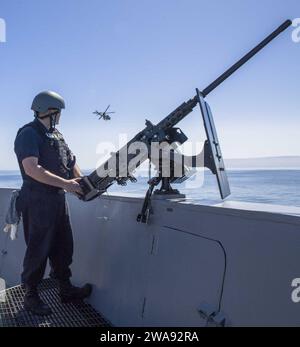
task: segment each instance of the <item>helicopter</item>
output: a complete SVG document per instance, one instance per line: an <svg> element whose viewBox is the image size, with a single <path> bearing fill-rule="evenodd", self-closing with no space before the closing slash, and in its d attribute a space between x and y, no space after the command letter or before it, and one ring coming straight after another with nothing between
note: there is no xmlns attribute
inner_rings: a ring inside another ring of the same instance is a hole
<svg viewBox="0 0 300 347"><path fill-rule="evenodd" d="M111 116L108 114L112 114L116 113L112 111L108 112L107 112L110 107L110 105L108 105L108 106L104 112L95 111L92 113L98 116L99 116L99 121L101 118L106 121L111 120Z"/></svg>

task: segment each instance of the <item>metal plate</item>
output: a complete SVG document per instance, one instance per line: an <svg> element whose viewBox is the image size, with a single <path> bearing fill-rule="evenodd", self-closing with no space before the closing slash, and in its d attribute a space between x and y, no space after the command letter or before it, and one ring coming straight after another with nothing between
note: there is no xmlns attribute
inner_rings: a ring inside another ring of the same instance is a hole
<svg viewBox="0 0 300 347"><path fill-rule="evenodd" d="M203 119L205 129L207 137L213 156L213 160L215 165L217 178L219 189L222 199L224 199L230 195L231 193L227 175L222 155L220 146L215 127L211 110L208 104L204 99L202 95L198 89L196 89L199 104Z"/></svg>
<svg viewBox="0 0 300 347"><path fill-rule="evenodd" d="M109 322L89 304L82 301L72 303L64 304L60 302L57 284L55 280L51 279L44 279L40 285L39 292L42 299L49 305L53 312L51 315L42 317L34 315L24 309L23 305L24 295L24 287L21 285L7 289L5 293L5 301L0 303L0 327L83 327L103 327L111 326L110 322Z"/></svg>

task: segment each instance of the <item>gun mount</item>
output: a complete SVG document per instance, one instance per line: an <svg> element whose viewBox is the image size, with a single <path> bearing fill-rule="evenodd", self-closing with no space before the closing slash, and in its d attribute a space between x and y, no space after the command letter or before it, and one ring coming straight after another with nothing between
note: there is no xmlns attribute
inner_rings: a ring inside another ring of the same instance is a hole
<svg viewBox="0 0 300 347"><path fill-rule="evenodd" d="M194 97L182 104L156 125L147 120L145 129L140 132L123 147L97 169L87 176L83 177L80 183L84 194L80 198L85 201L89 201L94 199L104 193L111 185L115 183L124 185L129 180L134 181L133 171L147 159L153 160L151 151L153 151L152 146L154 144L160 145L166 143L174 147L168 150L170 155L169 176L163 175L160 157L156 163L156 167L158 170L158 176L149 180L149 188L145 198L144 204L141 212L136 219L141 222L147 222L151 209L150 199L154 189L161 182L163 187L156 193L161 194L175 194L178 192L173 190L170 184L176 182L181 182L188 178L186 174L188 168L183 164L189 161L191 167L195 167L199 166L198 159L200 155L187 158L177 152L176 147L183 144L187 139L186 135L178 128L174 128L179 122L192 112L195 107L199 104L207 137L203 150L204 154L203 166L211 170L216 176L222 200L230 194L230 190L223 159L211 111L208 104L204 99L210 93L287 28L292 24L291 20L287 20L268 36L221 75L201 92L197 89ZM129 149L137 143L144 144L146 151L133 151ZM179 166L183 172L179 175L175 175Z"/></svg>

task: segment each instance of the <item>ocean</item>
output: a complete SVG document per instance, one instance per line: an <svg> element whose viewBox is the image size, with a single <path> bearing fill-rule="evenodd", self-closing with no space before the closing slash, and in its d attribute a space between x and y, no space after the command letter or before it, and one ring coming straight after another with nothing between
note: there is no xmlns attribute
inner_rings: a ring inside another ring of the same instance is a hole
<svg viewBox="0 0 300 347"><path fill-rule="evenodd" d="M300 207L300 170L269 170L228 170L228 177L232 194L226 199L231 200L249 202L255 202L280 205L295 206ZM219 195L218 186L215 176L205 170L204 176L203 185L187 181L182 184L174 184L174 188L179 189L181 193L184 193L188 199L191 199L197 203L211 205L222 201ZM108 195L110 192L133 193L142 196L146 193L147 187L147 178L143 177L139 177L137 183L130 183L124 187L114 185L108 189ZM0 171L0 188L21 188L22 180L18 171Z"/></svg>

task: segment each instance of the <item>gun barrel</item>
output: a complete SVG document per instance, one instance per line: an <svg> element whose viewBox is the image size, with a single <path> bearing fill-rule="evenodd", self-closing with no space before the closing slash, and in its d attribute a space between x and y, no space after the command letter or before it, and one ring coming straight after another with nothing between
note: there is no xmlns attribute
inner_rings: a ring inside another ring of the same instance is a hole
<svg viewBox="0 0 300 347"><path fill-rule="evenodd" d="M290 26L291 26L292 22L291 20L286 20L286 21L267 37L254 48L243 57L220 76L201 92L203 96L204 97L205 97L218 86L230 76L243 65L261 50L275 38Z"/></svg>

